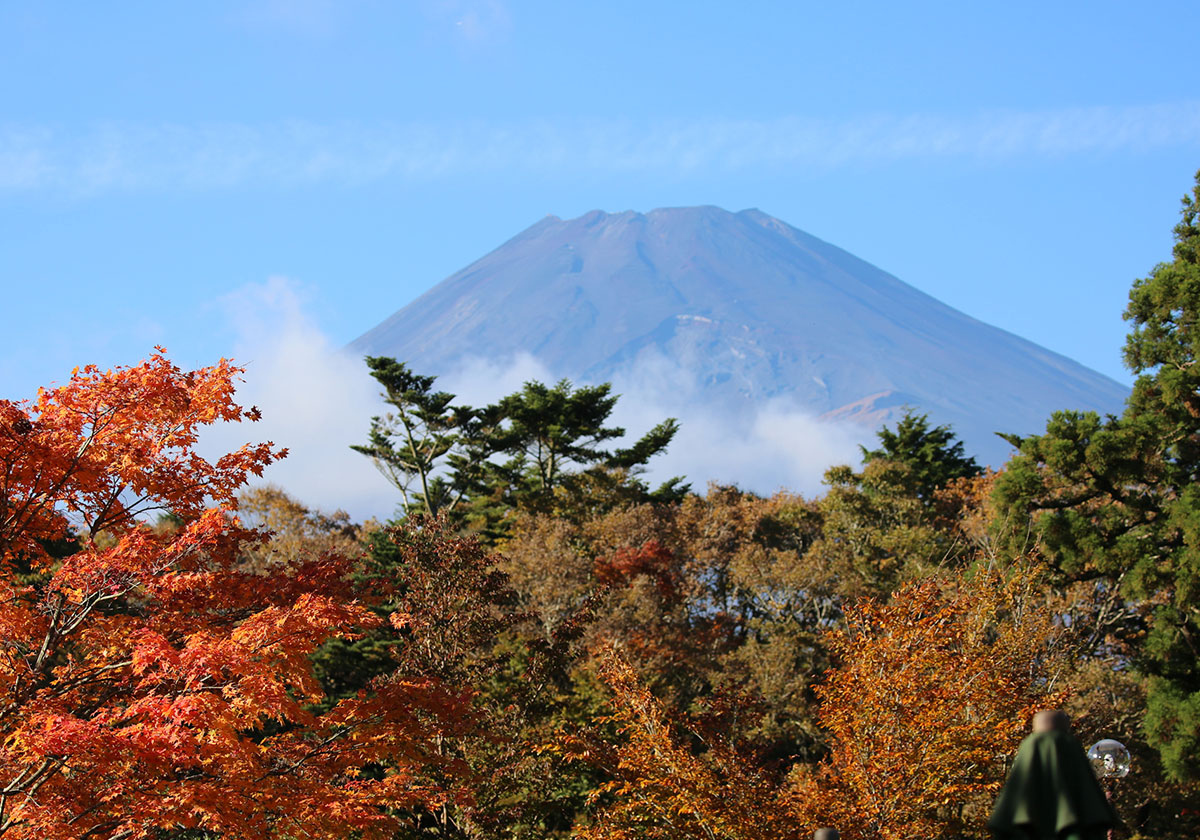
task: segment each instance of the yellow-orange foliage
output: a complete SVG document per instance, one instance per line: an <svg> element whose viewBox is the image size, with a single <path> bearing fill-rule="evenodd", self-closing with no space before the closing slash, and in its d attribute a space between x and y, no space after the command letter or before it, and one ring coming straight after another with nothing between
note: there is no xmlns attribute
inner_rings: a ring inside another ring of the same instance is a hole
<svg viewBox="0 0 1200 840"><path fill-rule="evenodd" d="M847 612L847 629L835 637L832 648L841 662L821 688L820 721L832 736L832 754L820 771L796 780L794 808L809 815L809 823L837 826L847 840L899 840L987 834L982 825L1005 774L1005 758L1013 754L1035 709L1058 705L1064 697L1056 684L1058 668L1051 617L1031 594L1032 582L1022 575L1007 581L982 573L972 579L930 580L905 586L885 602L868 601Z"/></svg>
<svg viewBox="0 0 1200 840"><path fill-rule="evenodd" d="M601 653L600 675L613 694L613 714L603 721L615 726L621 741L616 747L568 741L567 753L600 765L610 777L593 795L593 802L611 801L594 812L592 824L577 832L576 837L600 840L785 840L796 836L796 824L770 775L718 733L674 717L643 684L627 660L611 647Z"/></svg>

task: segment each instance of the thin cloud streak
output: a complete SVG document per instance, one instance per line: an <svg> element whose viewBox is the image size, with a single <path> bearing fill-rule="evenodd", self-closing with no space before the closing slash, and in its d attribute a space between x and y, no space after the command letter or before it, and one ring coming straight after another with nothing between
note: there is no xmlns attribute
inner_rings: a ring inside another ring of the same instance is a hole
<svg viewBox="0 0 1200 840"><path fill-rule="evenodd" d="M597 175L652 173L684 175L699 171L787 171L946 158L1000 161L1015 158L1142 152L1160 148L1200 144L1200 100L1147 106L1078 108L1044 111L990 111L967 117L885 115L838 121L791 117L767 121L711 119L641 125L627 121L432 124L380 125L303 123L170 125L106 124L75 132L27 125L0 126L0 193L59 191L85 195L115 191L225 190L248 186L360 185L385 181L424 182L463 176L579 173Z"/></svg>
<svg viewBox="0 0 1200 840"><path fill-rule="evenodd" d="M477 47L486 43L505 40L512 29L512 19L507 5L499 0L426 0L423 4L426 16L431 21L443 26L449 25L458 40L465 44Z"/></svg>

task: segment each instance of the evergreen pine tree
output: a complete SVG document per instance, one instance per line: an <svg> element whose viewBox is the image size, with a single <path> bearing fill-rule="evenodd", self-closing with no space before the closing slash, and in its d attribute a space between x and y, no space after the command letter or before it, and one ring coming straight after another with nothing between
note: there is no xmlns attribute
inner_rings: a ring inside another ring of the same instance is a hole
<svg viewBox="0 0 1200 840"><path fill-rule="evenodd" d="M1159 265L1133 284L1125 317L1133 325L1125 346L1125 362L1137 378L1123 415L1101 418L1093 412L1056 412L1043 435L1008 439L1020 449L996 484L996 501L1001 520L1012 521L1028 515L1037 549L1062 582L1094 580L1101 586L1121 586L1127 596L1155 605L1152 622L1139 665L1150 677L1145 729L1174 778L1200 777L1200 612L1200 486L1200 330L1200 172L1191 195L1184 197L1181 220L1175 228L1174 260Z"/></svg>
<svg viewBox="0 0 1200 840"><path fill-rule="evenodd" d="M907 408L894 431L885 426L876 433L882 446L873 450L860 446L864 464L879 460L888 460L904 464L909 467L911 480L917 496L928 503L936 490L947 485L953 479L982 475L982 470L973 458L964 454L964 443L956 441L951 428L945 425L930 427L928 414L918 414Z"/></svg>

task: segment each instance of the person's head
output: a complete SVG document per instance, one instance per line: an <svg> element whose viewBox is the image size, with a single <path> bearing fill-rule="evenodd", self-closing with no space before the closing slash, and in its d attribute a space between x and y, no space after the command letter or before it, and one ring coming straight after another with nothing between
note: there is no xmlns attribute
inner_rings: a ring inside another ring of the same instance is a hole
<svg viewBox="0 0 1200 840"><path fill-rule="evenodd" d="M1054 710L1043 710L1036 713L1033 718L1032 725L1033 732L1038 733L1059 730L1070 731L1070 718L1060 710Z"/></svg>

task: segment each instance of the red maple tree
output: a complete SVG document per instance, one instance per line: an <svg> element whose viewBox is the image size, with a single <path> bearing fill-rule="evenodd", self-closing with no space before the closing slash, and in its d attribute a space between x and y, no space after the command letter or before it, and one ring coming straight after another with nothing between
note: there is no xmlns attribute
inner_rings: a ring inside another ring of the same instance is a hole
<svg viewBox="0 0 1200 840"><path fill-rule="evenodd" d="M40 391L33 402L0 401L0 788L0 838L150 838L172 829L201 828L228 837L383 835L395 827L389 809L432 804L455 793L423 782L432 764L449 762L429 745L461 724L470 696L430 678L385 677L321 714L312 711L321 697L308 656L328 638L359 634L379 621L350 591L345 580L353 558L333 554L297 559L264 575L244 562L244 549L265 537L241 526L234 513L236 489L286 451L264 442L209 460L196 452L197 434L207 424L258 418L233 400L239 368L227 361L201 370L182 372L160 349L144 363L103 372L92 366L74 372L68 384ZM182 525L174 529L154 528L146 519L155 510L169 512Z"/></svg>

